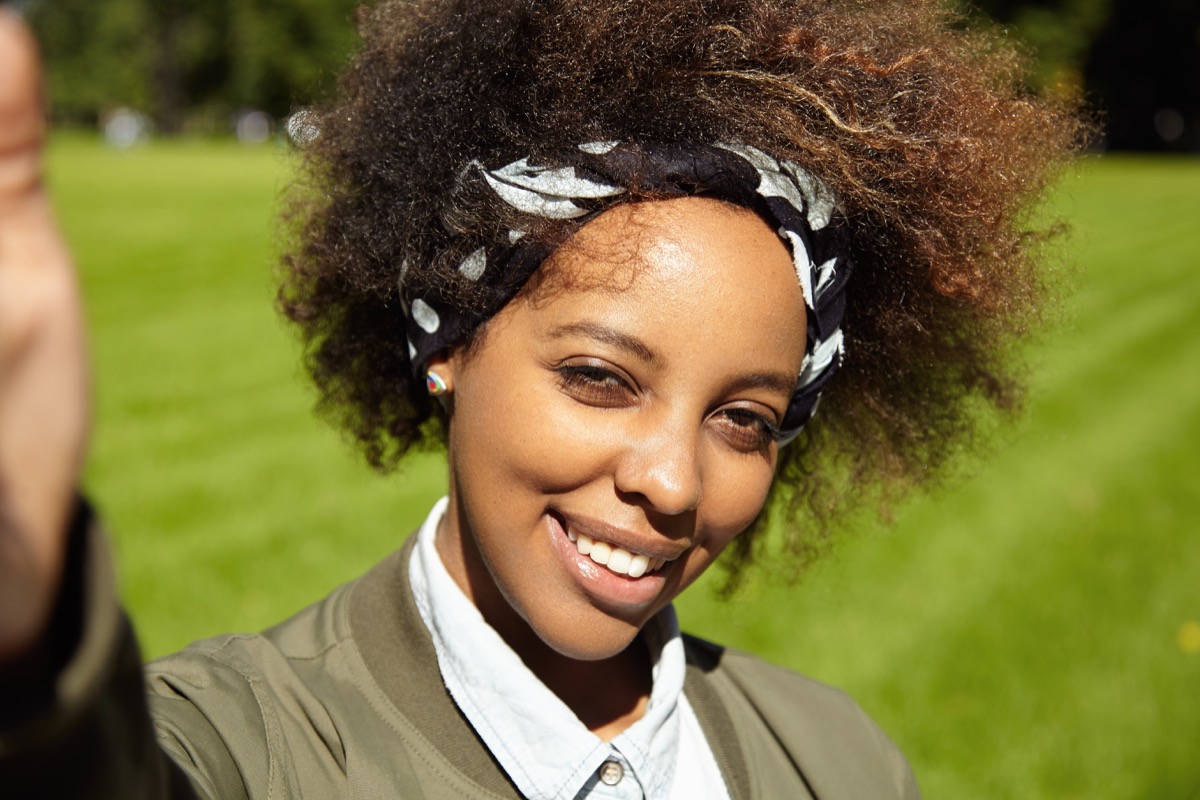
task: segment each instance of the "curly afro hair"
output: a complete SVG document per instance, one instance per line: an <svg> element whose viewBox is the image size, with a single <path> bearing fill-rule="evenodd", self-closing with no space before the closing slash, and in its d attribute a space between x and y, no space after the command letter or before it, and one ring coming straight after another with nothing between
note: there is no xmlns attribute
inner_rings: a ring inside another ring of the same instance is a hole
<svg viewBox="0 0 1200 800"><path fill-rule="evenodd" d="M827 183L838 196L856 268L848 294L845 362L800 441L784 449L768 509L791 521L808 513L806 525L780 525L786 549L810 557L828 522L862 498L880 500L927 477L975 432L984 405L1010 410L1019 395L1014 345L1038 318L1045 293L1043 246L1053 232L1035 213L1048 187L1082 144L1089 127L1072 96L1035 97L1024 85L1025 59L998 32L967 21L935 0L386 0L360 15L362 46L341 77L336 99L317 111L321 134L300 153L302 169L287 212L280 304L301 333L323 411L357 440L371 465L390 470L409 449L443 441L446 419L410 373L398 287L402 263L407 286L430 287L466 308L479 301L453 274L465 252L461 232L491 229L500 210L479 202L464 210L455 198L457 177L472 159L495 166L593 141L741 142L801 165ZM735 567L749 560L757 537L741 536L732 549Z"/></svg>

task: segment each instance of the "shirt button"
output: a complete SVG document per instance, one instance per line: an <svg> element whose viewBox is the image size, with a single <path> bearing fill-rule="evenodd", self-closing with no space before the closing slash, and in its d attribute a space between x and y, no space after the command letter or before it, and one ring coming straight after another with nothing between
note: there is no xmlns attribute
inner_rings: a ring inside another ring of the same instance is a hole
<svg viewBox="0 0 1200 800"><path fill-rule="evenodd" d="M619 762L612 760L608 760L602 765L599 771L599 775L601 782L608 786L615 786L621 781L624 775L624 770L622 766Z"/></svg>

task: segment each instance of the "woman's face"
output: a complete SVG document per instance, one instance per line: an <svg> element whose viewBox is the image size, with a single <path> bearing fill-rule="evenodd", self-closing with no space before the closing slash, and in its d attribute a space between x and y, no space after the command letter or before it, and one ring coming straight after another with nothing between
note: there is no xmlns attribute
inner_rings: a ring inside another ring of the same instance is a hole
<svg viewBox="0 0 1200 800"><path fill-rule="evenodd" d="M589 661L622 652L646 622L708 568L723 548L756 518L768 493L779 453L770 433L783 420L804 355L806 311L789 251L767 224L751 211L706 198L682 198L615 207L586 225L544 265L539 287L516 299L492 320L477 347L431 363L453 390L449 445L452 504L437 536L438 549L451 574L496 629L516 648L532 633L562 655Z"/></svg>

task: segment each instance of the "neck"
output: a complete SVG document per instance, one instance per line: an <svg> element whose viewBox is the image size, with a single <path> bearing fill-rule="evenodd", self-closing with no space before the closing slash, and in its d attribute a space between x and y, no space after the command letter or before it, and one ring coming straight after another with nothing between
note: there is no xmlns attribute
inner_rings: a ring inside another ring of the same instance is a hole
<svg viewBox="0 0 1200 800"><path fill-rule="evenodd" d="M516 643L509 635L504 638L535 675L572 710L584 725L604 741L610 741L643 716L649 699L652 683L649 653L640 634L623 652L609 658L595 661L582 661L565 656L548 647L526 624L527 636L521 636Z"/></svg>

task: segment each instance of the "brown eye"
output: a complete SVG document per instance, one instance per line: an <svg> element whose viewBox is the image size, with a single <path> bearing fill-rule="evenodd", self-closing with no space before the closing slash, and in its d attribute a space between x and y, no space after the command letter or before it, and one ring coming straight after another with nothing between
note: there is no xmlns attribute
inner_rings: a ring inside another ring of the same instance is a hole
<svg viewBox="0 0 1200 800"><path fill-rule="evenodd" d="M595 364L571 364L561 366L556 369L562 389L577 400L588 405L606 408L622 407L628 404L633 396L633 390L625 379L614 371Z"/></svg>
<svg viewBox="0 0 1200 800"><path fill-rule="evenodd" d="M714 419L717 423L722 434L735 449L744 452L760 452L767 449L773 441L777 441L780 436L778 428L763 415L744 408L731 408L719 412Z"/></svg>

